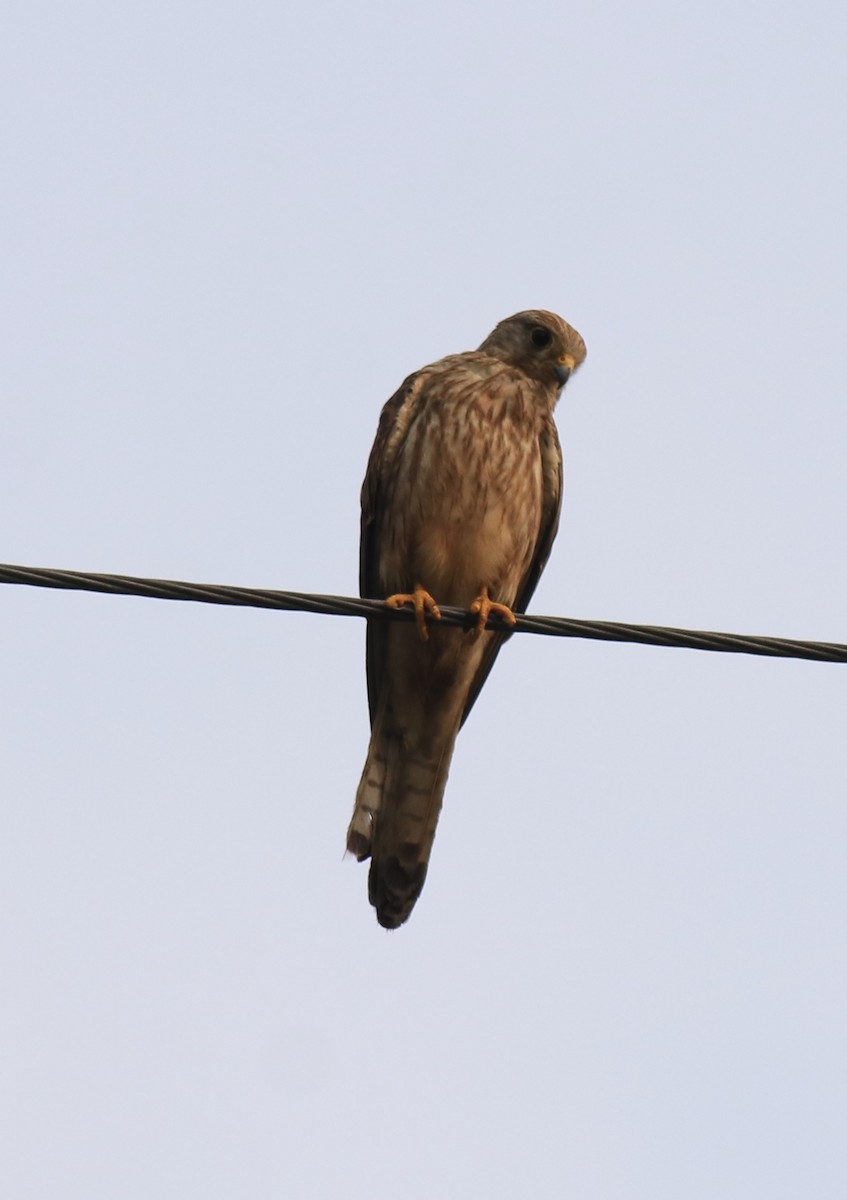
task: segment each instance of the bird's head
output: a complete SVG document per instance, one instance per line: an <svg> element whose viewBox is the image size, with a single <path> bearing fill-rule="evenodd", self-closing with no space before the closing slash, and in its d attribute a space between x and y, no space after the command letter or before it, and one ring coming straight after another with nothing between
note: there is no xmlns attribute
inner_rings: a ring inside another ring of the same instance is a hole
<svg viewBox="0 0 847 1200"><path fill-rule="evenodd" d="M556 314L543 310L528 310L502 320L480 346L479 350L499 359L534 379L559 390L586 358L586 347L581 335Z"/></svg>

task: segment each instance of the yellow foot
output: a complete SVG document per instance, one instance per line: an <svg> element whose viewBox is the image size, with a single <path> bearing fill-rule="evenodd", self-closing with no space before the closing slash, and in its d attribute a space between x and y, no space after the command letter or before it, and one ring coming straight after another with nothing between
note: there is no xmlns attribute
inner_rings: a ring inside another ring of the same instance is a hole
<svg viewBox="0 0 847 1200"><path fill-rule="evenodd" d="M410 594L404 593L393 594L384 601L387 606L393 608L399 608L410 603L414 608L418 632L421 640L428 640L428 632L426 624L426 614L429 613L435 619L441 619L440 610L434 599L420 584L416 584L414 592Z"/></svg>
<svg viewBox="0 0 847 1200"><path fill-rule="evenodd" d="M489 599L487 586L483 586L479 595L470 607L471 614L477 615L477 621L475 626L471 631L471 638L475 640L479 637L485 628L490 615L493 613L501 618L506 624L514 626L517 618L508 606Z"/></svg>

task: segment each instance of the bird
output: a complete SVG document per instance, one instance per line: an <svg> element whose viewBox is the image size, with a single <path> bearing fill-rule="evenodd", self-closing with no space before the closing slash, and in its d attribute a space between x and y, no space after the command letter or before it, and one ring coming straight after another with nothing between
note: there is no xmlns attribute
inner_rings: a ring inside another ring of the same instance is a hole
<svg viewBox="0 0 847 1200"><path fill-rule="evenodd" d="M412 607L415 621L370 620L366 631L366 669L371 738L347 835L347 848L360 862L369 859L368 895L380 926L395 930L407 920L423 888L457 733L469 714L517 615L524 612L547 561L558 528L563 484L562 457L553 412L565 384L587 356L582 336L555 313L539 309L520 312L499 322L477 350L449 355L409 375L382 410L361 493L360 596L383 601L389 608ZM441 604L467 609L469 627L439 625Z"/></svg>

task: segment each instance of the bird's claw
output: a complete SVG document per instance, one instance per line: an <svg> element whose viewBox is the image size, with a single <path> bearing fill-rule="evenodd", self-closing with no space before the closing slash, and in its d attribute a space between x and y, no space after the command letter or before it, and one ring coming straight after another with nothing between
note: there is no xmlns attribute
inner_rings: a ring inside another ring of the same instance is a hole
<svg viewBox="0 0 847 1200"><path fill-rule="evenodd" d="M470 606L470 613L477 616L476 624L471 631L471 638L477 640L485 628L489 618L492 613L501 618L506 624L513 626L518 622L511 609L504 604L489 599L487 587L483 587L478 597Z"/></svg>
<svg viewBox="0 0 847 1200"><path fill-rule="evenodd" d="M435 619L441 619L441 612L433 597L421 585L416 585L413 593L397 593L386 598L385 605L391 608L400 608L407 604L411 604L414 608L416 625L421 640L428 640L429 636L426 623L426 615L428 614Z"/></svg>

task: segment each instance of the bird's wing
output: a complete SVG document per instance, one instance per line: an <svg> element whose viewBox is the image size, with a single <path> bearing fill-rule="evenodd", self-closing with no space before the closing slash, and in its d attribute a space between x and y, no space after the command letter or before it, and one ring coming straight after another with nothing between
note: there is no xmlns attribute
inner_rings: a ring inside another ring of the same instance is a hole
<svg viewBox="0 0 847 1200"><path fill-rule="evenodd" d="M390 490L397 458L419 409L418 403L423 383L423 372L419 371L409 376L383 407L376 436L369 459L361 494L360 595L364 598L385 600L378 576L379 544L382 517ZM366 670L370 718L372 725L378 705L380 682L383 676L388 623L384 619L367 622L366 647Z"/></svg>
<svg viewBox="0 0 847 1200"><path fill-rule="evenodd" d="M540 448L542 464L542 507L539 533L529 567L519 586L513 612L524 613L549 557L559 524L563 487L563 469L561 448L554 422L551 415L546 421L540 436ZM496 633L489 637L469 691L462 718L464 724L503 644L511 634Z"/></svg>

